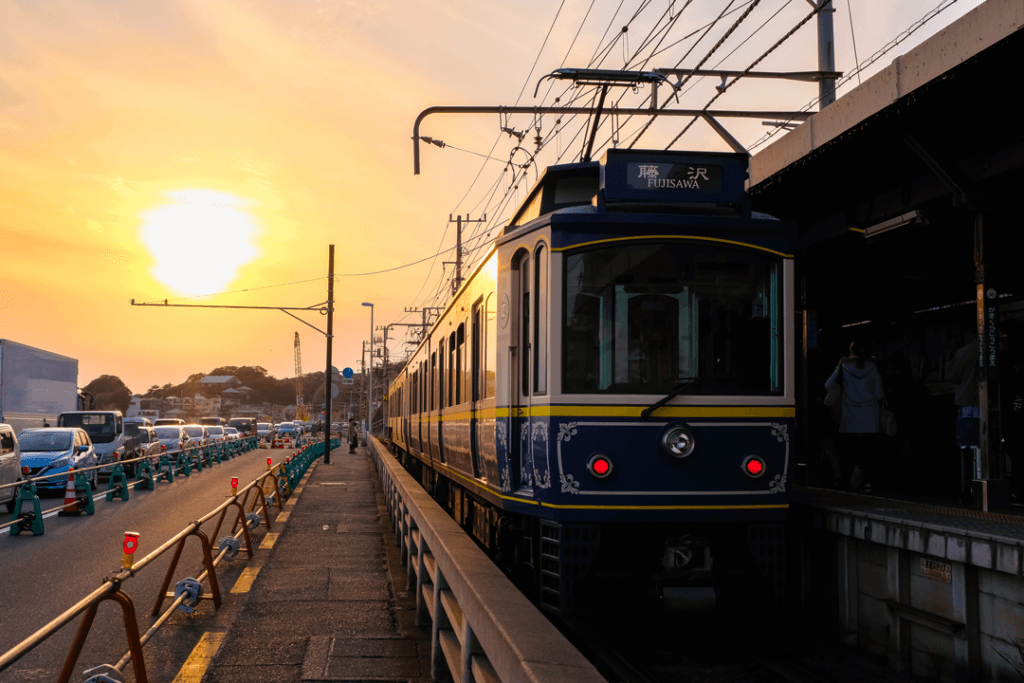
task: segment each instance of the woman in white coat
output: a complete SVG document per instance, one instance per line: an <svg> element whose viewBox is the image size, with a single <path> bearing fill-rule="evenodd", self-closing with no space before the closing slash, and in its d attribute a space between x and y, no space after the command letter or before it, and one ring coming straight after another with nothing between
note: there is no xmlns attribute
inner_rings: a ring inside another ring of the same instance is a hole
<svg viewBox="0 0 1024 683"><path fill-rule="evenodd" d="M862 483L863 470L872 471L878 447L873 438L865 435L877 435L879 431L880 415L880 402L884 397L882 379L876 364L870 356L870 350L865 342L855 341L850 344L850 356L841 360L825 384L826 390L830 390L837 384L841 386L840 434L839 453L844 468L853 467L849 486L853 490L871 491L870 483ZM874 471L875 476L883 474L879 468ZM861 468L859 463L864 463L865 467Z"/></svg>

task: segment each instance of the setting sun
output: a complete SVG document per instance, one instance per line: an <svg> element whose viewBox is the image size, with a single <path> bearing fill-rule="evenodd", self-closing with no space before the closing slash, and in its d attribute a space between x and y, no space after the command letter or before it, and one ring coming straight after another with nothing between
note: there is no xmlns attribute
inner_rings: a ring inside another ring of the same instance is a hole
<svg viewBox="0 0 1024 683"><path fill-rule="evenodd" d="M155 278L178 292L188 295L212 294L221 291L238 276L238 268L254 259L260 253L253 241L260 231L253 217L240 209L250 202L232 195L208 190L184 190L167 193L173 202L140 214L144 222L140 230L140 239L158 262L151 272Z"/></svg>

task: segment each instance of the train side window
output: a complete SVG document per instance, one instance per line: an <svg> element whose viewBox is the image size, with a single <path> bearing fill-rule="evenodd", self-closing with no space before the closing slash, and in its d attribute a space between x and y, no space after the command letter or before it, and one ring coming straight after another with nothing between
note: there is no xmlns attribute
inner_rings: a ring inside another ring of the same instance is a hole
<svg viewBox="0 0 1024 683"><path fill-rule="evenodd" d="M468 349L465 340L466 329L469 323L468 317L459 327L457 332L458 342L459 392L460 398L458 402L462 403L470 401L467 367L468 363Z"/></svg>
<svg viewBox="0 0 1024 683"><path fill-rule="evenodd" d="M446 341L442 340L439 344L438 351L438 376L439 380L438 389L438 406L440 410L450 405L447 401L447 391L448 383L450 379L447 374L447 370Z"/></svg>
<svg viewBox="0 0 1024 683"><path fill-rule="evenodd" d="M525 396L529 394L530 380L530 310L530 260L528 256L524 256L520 264L520 328L521 346L520 350L521 382L520 393Z"/></svg>
<svg viewBox="0 0 1024 683"><path fill-rule="evenodd" d="M548 261L546 248L543 244L537 247L534 260L535 264L534 311L533 362L534 379L533 386L535 395L546 394L547 365L548 275Z"/></svg>
<svg viewBox="0 0 1024 683"><path fill-rule="evenodd" d="M449 350L447 371L448 393L447 392L448 400L447 405L452 406L458 403L458 396L457 392L458 384L457 376L458 368L456 333L452 331L448 341L448 348Z"/></svg>
<svg viewBox="0 0 1024 683"><path fill-rule="evenodd" d="M438 394L437 385L438 387L437 366L437 353L436 351L431 354L430 383L430 395L429 410L435 410L437 406Z"/></svg>
<svg viewBox="0 0 1024 683"><path fill-rule="evenodd" d="M482 357L484 398L490 398L495 396L496 390L495 384L496 378L497 354L497 324L496 293L490 293L485 304L485 327L486 333L482 353Z"/></svg>

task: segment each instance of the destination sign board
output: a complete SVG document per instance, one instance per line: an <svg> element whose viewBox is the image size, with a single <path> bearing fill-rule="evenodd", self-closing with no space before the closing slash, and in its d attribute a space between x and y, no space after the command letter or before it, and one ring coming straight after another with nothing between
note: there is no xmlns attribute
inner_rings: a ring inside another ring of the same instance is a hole
<svg viewBox="0 0 1024 683"><path fill-rule="evenodd" d="M626 176L628 186L633 189L654 191L665 190L688 190L702 192L719 193L722 188L722 167L718 165L705 164L628 162Z"/></svg>
<svg viewBox="0 0 1024 683"><path fill-rule="evenodd" d="M659 150L631 150L613 149L606 151L601 171L601 198L606 202L683 203L693 205L731 205L735 207L749 207L745 186L747 176L748 158L744 154L715 152L682 152Z"/></svg>

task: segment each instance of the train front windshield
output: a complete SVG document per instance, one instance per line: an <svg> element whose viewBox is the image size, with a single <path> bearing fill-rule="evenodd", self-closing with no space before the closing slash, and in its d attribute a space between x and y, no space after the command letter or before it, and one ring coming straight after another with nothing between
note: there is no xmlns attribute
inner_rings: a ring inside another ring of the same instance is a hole
<svg viewBox="0 0 1024 683"><path fill-rule="evenodd" d="M565 258L563 393L664 394L685 383L684 394L721 395L782 395L782 259L767 252L711 246L683 240L664 243L643 243L569 253Z"/></svg>

